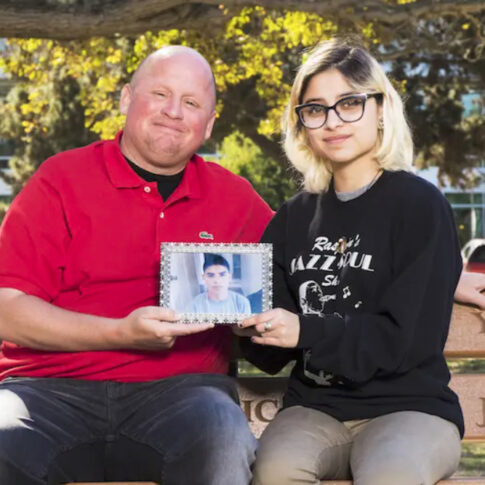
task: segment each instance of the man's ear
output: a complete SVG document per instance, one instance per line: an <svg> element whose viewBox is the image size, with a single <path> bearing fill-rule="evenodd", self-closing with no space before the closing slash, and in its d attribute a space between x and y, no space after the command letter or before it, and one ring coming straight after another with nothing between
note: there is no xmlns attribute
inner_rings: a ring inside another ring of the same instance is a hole
<svg viewBox="0 0 485 485"><path fill-rule="evenodd" d="M216 111L213 111L209 120L206 127L205 136L204 138L206 142L209 138L210 138L214 124L216 117Z"/></svg>
<svg viewBox="0 0 485 485"><path fill-rule="evenodd" d="M126 115L130 104L131 103L132 91L130 84L125 84L122 89L121 92L120 101L119 106L120 104L120 110L121 114Z"/></svg>

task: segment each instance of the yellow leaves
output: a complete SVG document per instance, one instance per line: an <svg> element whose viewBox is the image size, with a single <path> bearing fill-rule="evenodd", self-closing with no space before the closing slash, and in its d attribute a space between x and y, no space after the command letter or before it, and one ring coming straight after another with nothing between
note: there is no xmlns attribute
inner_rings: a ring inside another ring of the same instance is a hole
<svg viewBox="0 0 485 485"><path fill-rule="evenodd" d="M119 81L119 77L115 76L105 76L100 78L99 78L96 84L96 88L105 93L109 92L112 93L117 89Z"/></svg>
<svg viewBox="0 0 485 485"><path fill-rule="evenodd" d="M290 48L294 48L300 46L304 47L312 45L321 40L331 37L337 33L337 26L333 23L324 19L320 15L304 12L288 12L281 18L282 34L282 41Z"/></svg>
<svg viewBox="0 0 485 485"><path fill-rule="evenodd" d="M243 27L247 26L251 22L253 14L258 15L264 14L264 9L261 7L244 7L238 15L230 19L226 27L226 33L225 35L226 39L241 39L247 36L245 32Z"/></svg>
<svg viewBox="0 0 485 485"><path fill-rule="evenodd" d="M122 62L122 54L121 50L117 49L110 49L110 51L106 58L106 62L112 64L118 64Z"/></svg>
<svg viewBox="0 0 485 485"><path fill-rule="evenodd" d="M308 12L272 10L259 6L242 8L238 14L228 19L225 28L216 32L205 32L173 29L159 32L146 32L134 39L119 37L114 39L94 38L82 41L64 43L34 39L8 41L8 47L13 54L0 59L0 68L17 77L28 79L31 94L38 91L41 86L67 76L76 80L79 86L79 99L83 107L86 127L105 138L113 136L123 124L123 118L119 113L117 100L122 86L146 56L155 50L166 45L176 44L187 45L199 50L207 59L213 68L218 92L223 93L233 86L244 83L256 92L254 98L261 100L258 114L267 113L258 126L258 131L267 136L272 136L279 131L280 119L289 93L293 75L305 48L338 33L338 26L329 19ZM40 100L29 96L29 101L22 104L21 113L26 122L25 130L35 130L29 118L43 112L47 107ZM373 23L361 26L363 35L371 42L377 40ZM223 108L223 98L219 97L217 108L220 112Z"/></svg>
<svg viewBox="0 0 485 485"><path fill-rule="evenodd" d="M319 41L333 36L339 31L336 24L316 14L296 11L277 11L267 10L261 7L248 7L228 22L224 36L225 42L234 44L232 48L238 53L237 59L229 65L224 78L226 84L234 84L255 77L255 89L260 98L264 101L268 108L266 116L258 125L258 132L266 136L272 136L279 131L282 112L290 91L291 78L287 74L294 71L296 65L290 66L288 63L291 58L298 62L299 54L304 48L315 44ZM218 76L218 66L214 72Z"/></svg>
<svg viewBox="0 0 485 485"><path fill-rule="evenodd" d="M387 4L396 6L397 5L404 5L414 3L418 0L381 0L384 1L382 2Z"/></svg>
<svg viewBox="0 0 485 485"><path fill-rule="evenodd" d="M100 121L95 122L92 126L86 124L86 127L99 134L101 139L109 139L113 138L118 131L123 128L125 117L118 112L118 114L113 113L111 116L107 117Z"/></svg>
<svg viewBox="0 0 485 485"><path fill-rule="evenodd" d="M41 39L26 39L24 40L19 40L19 43L26 52L31 53L37 51L42 44L43 40Z"/></svg>
<svg viewBox="0 0 485 485"><path fill-rule="evenodd" d="M367 39L373 39L373 43L377 43L378 42L374 28L374 23L372 22L367 23L369 24L364 25L361 29L362 35Z"/></svg>

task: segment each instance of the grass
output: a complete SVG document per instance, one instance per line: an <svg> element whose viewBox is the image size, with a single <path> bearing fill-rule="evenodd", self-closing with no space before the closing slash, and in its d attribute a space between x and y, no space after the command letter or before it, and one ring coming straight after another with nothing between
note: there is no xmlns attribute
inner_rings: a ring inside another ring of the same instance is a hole
<svg viewBox="0 0 485 485"><path fill-rule="evenodd" d="M485 444L481 443L463 443L462 448L462 454L458 470L454 476L457 477L485 477Z"/></svg>

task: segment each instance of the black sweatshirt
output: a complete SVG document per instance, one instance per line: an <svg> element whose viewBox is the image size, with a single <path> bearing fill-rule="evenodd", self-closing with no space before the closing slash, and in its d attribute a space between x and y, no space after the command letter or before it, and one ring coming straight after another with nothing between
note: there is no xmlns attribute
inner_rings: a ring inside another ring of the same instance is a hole
<svg viewBox="0 0 485 485"><path fill-rule="evenodd" d="M242 338L242 348L248 360L269 373L276 373L290 360L297 359L282 406L302 405L323 411L342 421L375 417L396 411L413 410L439 416L455 423L463 436L464 429L463 418L457 396L448 388L449 372L442 353L448 332L455 288L461 271L462 265L453 217L449 204L435 186L410 173L385 171L369 190L355 199L343 202L336 197L333 187L321 194L300 193L284 204L270 223L261 241L274 244L274 305L299 314L300 334L296 350L254 344Z"/></svg>

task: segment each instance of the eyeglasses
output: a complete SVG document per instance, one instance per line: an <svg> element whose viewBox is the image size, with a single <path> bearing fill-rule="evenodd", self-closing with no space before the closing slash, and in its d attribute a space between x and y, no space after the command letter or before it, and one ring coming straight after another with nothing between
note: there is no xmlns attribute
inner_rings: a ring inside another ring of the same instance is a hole
<svg viewBox="0 0 485 485"><path fill-rule="evenodd" d="M316 129L322 127L327 121L329 111L334 110L338 117L344 122L355 122L360 120L364 115L366 100L370 98L375 98L382 101L383 93L363 93L344 97L330 107L319 103L308 103L299 105L295 107L295 111L299 119L303 126L309 129Z"/></svg>

